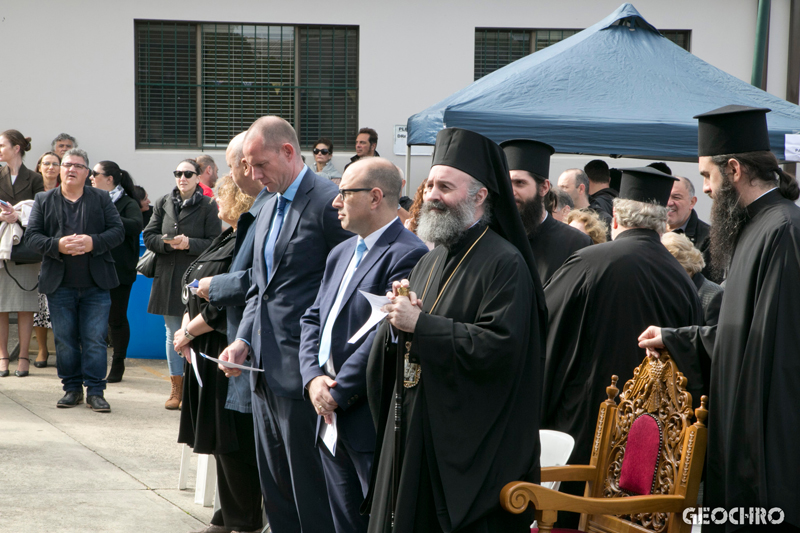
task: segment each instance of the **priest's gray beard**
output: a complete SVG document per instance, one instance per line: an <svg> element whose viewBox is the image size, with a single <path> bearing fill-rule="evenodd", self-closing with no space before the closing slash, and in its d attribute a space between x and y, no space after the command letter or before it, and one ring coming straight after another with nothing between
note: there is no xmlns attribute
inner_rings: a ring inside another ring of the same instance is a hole
<svg viewBox="0 0 800 533"><path fill-rule="evenodd" d="M451 208L442 202L437 200L425 202L421 209L417 230L417 235L422 240L449 248L460 240L466 232L472 225L475 218L476 207L474 198L467 196L463 201Z"/></svg>
<svg viewBox="0 0 800 533"><path fill-rule="evenodd" d="M544 198L537 193L533 199L523 202L519 209L520 215L527 234L531 236L535 233L541 224L544 212Z"/></svg>
<svg viewBox="0 0 800 533"><path fill-rule="evenodd" d="M721 187L714 196L711 213L710 243L711 263L712 270L718 277L723 278L735 248L738 237L747 219L746 215L747 211L740 203L740 196L727 175L723 174Z"/></svg>

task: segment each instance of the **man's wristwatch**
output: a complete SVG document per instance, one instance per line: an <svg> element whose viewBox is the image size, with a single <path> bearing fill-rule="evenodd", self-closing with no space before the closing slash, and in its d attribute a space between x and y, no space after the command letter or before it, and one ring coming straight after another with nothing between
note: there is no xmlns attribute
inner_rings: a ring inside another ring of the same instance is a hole
<svg viewBox="0 0 800 533"><path fill-rule="evenodd" d="M187 326L185 327L184 327L183 331L185 338L191 341L191 340L195 339L195 336L189 333L188 330L188 326Z"/></svg>

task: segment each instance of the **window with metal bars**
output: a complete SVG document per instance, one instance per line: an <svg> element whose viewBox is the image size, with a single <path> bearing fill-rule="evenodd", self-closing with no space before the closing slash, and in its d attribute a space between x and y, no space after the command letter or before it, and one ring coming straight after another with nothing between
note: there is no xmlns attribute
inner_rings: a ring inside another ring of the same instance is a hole
<svg viewBox="0 0 800 533"><path fill-rule="evenodd" d="M561 41L582 31L581 29L514 29L476 28L475 33L474 79L477 80L521 58ZM686 50L690 50L691 30L658 30L666 37Z"/></svg>
<svg viewBox="0 0 800 533"><path fill-rule="evenodd" d="M329 137L337 146L353 146L358 128L358 28L349 26L244 25L238 24L153 21L136 21L136 142L138 148L225 148L233 136L246 129L258 117L269 114L282 116L296 128L303 148L311 147L318 137Z"/></svg>

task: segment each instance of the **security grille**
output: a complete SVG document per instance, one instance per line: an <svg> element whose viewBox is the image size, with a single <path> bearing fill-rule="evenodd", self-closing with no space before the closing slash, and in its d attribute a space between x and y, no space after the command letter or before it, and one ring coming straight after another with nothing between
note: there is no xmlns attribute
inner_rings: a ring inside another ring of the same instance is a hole
<svg viewBox="0 0 800 533"><path fill-rule="evenodd" d="M233 136L246 129L258 117L269 114L283 117L295 126L303 147L310 147L318 137L325 136L342 146L353 146L358 126L358 27L264 25L147 21L136 21L136 65L137 148L174 148L179 147L224 148Z"/></svg>

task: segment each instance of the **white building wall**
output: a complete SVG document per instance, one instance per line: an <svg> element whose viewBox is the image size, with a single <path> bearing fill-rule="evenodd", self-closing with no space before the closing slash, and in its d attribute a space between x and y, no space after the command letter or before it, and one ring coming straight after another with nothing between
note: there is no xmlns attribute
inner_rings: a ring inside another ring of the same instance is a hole
<svg viewBox="0 0 800 533"><path fill-rule="evenodd" d="M475 27L552 28L587 28L620 6L620 0L565 0L557 3L540 0L407 0L403 2L367 2L306 0L292 3L258 0L211 1L205 0L81 0L75 1L27 0L0 4L0 48L3 52L0 92L0 130L14 127L33 139L33 149L26 161L31 167L55 135L63 131L75 135L94 163L102 158L116 161L149 191L152 200L174 187L171 172L180 160L198 153L184 150L135 149L134 19L214 21L241 23L333 24L359 25L360 31L359 123L379 131L379 152L403 167L405 158L392 155L393 125L406 123L408 117L473 82L474 34ZM633 4L649 22L663 29L692 29L691 51L702 59L743 80L750 80L754 42L757 2L750 0L638 0ZM769 90L782 97L785 93L785 49L789 26L781 30L775 22L788 20L788 0L773 1L773 35L779 35L782 42L770 44ZM430 158L418 155L412 159L411 191L427 174ZM551 177L554 181L562 169L585 164L586 158L559 156L554 161ZM334 163L340 168L353 153L338 146ZM693 179L698 177L694 165L674 165ZM224 152L209 151L225 173ZM641 161L617 161L616 166L635 166Z"/></svg>

